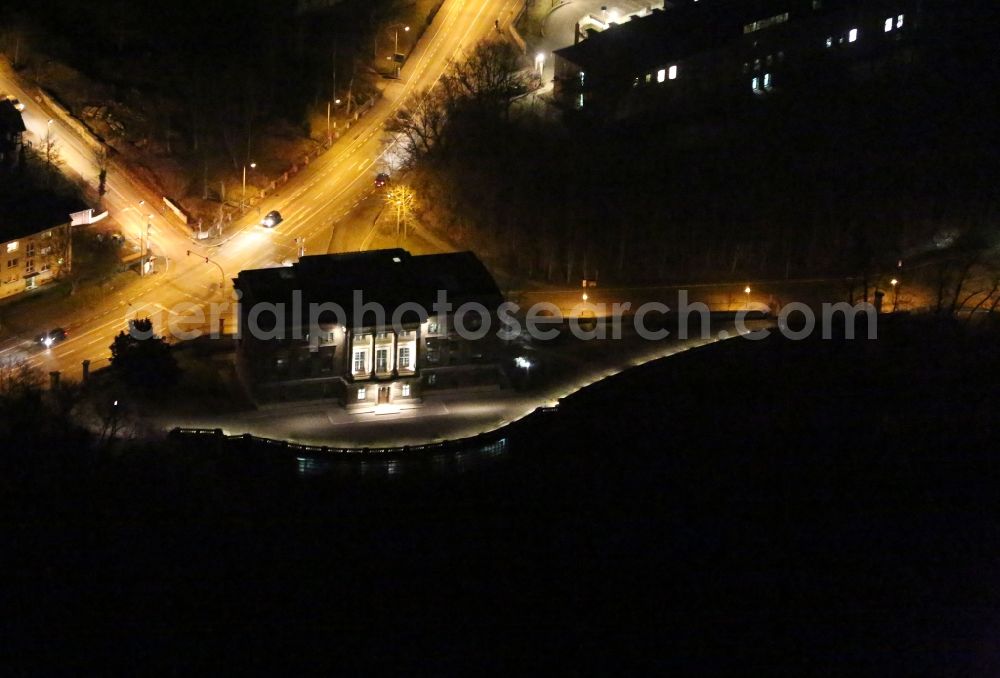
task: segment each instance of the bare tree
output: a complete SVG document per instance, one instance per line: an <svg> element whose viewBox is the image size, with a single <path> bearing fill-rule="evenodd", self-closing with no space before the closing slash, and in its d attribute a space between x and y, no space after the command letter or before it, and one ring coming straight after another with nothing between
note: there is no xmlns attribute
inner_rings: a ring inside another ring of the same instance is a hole
<svg viewBox="0 0 1000 678"><path fill-rule="evenodd" d="M404 164L411 165L420 158L426 156L441 141L445 127L448 114L448 95L444 89L437 88L417 93L386 122L386 130L391 134L397 135L397 141L401 146L401 155L405 158Z"/></svg>

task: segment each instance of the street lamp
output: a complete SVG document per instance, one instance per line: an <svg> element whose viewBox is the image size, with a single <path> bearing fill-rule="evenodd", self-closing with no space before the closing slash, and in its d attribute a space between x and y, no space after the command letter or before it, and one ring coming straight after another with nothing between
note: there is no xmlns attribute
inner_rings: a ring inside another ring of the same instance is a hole
<svg viewBox="0 0 1000 678"><path fill-rule="evenodd" d="M893 278L890 282L893 289L893 310L894 314L897 310L898 304L899 283L899 279Z"/></svg>
<svg viewBox="0 0 1000 678"><path fill-rule="evenodd" d="M394 54L399 52L398 47L398 33L399 27L397 26L394 33ZM410 28L409 26L404 26L404 32L409 32Z"/></svg>
<svg viewBox="0 0 1000 678"><path fill-rule="evenodd" d="M404 28L404 32L409 32L410 28L409 26L402 23L398 23L387 26L385 30L395 29L395 52L398 52L398 30L400 27ZM377 41L379 32L375 30L374 43L373 47L374 49L374 57L377 58Z"/></svg>
<svg viewBox="0 0 1000 678"><path fill-rule="evenodd" d="M141 248L142 256L140 262L140 276L144 278L147 264L146 262L149 254L149 239L151 228L151 222L154 218L154 214L148 214L146 228L142 231L141 244Z"/></svg>
<svg viewBox="0 0 1000 678"><path fill-rule="evenodd" d="M247 167L246 163L243 167L242 184L242 194L240 207L241 213L245 210L246 195L246 187ZM250 162L249 166L251 170L256 168L256 162Z"/></svg>
<svg viewBox="0 0 1000 678"><path fill-rule="evenodd" d="M748 285L744 290L744 292L746 296L746 310L749 310L751 289Z"/></svg>
<svg viewBox="0 0 1000 678"><path fill-rule="evenodd" d="M539 73L539 75L543 75L543 70L545 59L545 53L540 52L535 55L535 66Z"/></svg>

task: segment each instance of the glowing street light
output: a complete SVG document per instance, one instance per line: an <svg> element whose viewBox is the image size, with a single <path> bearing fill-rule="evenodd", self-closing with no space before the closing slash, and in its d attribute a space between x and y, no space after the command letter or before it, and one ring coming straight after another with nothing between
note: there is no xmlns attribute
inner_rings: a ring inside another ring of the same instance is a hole
<svg viewBox="0 0 1000 678"><path fill-rule="evenodd" d="M893 312L896 313L898 305L899 283L899 279L893 278L890 282L893 289Z"/></svg>
<svg viewBox="0 0 1000 678"><path fill-rule="evenodd" d="M241 213L245 210L246 195L246 189L247 167L246 163L243 167L242 184L242 194L240 207ZM250 162L249 165L250 169L256 169L256 162Z"/></svg>
<svg viewBox="0 0 1000 678"><path fill-rule="evenodd" d="M749 310L750 304L750 295L752 290L748 285L744 290L744 292L746 296L746 310Z"/></svg>

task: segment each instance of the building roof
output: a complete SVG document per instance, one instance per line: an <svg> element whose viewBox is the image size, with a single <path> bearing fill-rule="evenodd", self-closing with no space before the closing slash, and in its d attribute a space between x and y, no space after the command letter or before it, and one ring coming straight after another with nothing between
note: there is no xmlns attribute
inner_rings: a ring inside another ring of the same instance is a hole
<svg viewBox="0 0 1000 678"><path fill-rule="evenodd" d="M827 0L820 9L814 10L809 0L714 0L710 2L689 2L662 10L656 10L644 17L633 17L628 21L612 27L574 45L555 51L559 57L578 66L583 71L637 74L686 58L691 55L720 48L744 37L744 27L752 22L786 13L791 15L790 21L803 14L814 15L858 6L858 0Z"/></svg>
<svg viewBox="0 0 1000 678"><path fill-rule="evenodd" d="M429 313L434 313L433 304L438 300L438 290L446 291L448 301L455 308L464 303L474 301L483 304L492 312L503 302L503 297L488 270L472 252L415 256L402 249L388 249L376 251L304 257L290 267L244 270L233 282L242 293L241 303L245 307L257 303L293 303L293 291L302 292L303 322L308 322L308 305L312 303L335 303L344 309L348 326L356 326L354 315L355 290L360 290L364 304L376 303L384 307L389 321L393 311L405 303L417 304ZM373 326L374 314L366 312L361 325ZM416 320L416 313L403 317L407 323ZM286 323L293 321L289 309L286 313Z"/></svg>
<svg viewBox="0 0 1000 678"><path fill-rule="evenodd" d="M0 185L0 243L31 235L51 228L69 223L69 214L84 209L85 205L78 198L60 196L38 189L10 190L10 186Z"/></svg>
<svg viewBox="0 0 1000 678"><path fill-rule="evenodd" d="M26 129L21 112L17 110L13 101L5 98L0 98L0 136L6 136L12 134L20 134L26 131Z"/></svg>

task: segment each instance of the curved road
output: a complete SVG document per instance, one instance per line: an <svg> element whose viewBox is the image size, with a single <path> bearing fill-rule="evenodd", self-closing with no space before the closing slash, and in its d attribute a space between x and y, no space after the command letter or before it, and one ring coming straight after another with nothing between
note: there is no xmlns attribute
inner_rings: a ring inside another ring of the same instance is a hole
<svg viewBox="0 0 1000 678"><path fill-rule="evenodd" d="M285 219L275 230L258 227L257 209L248 211L246 218L233 224L223 243L207 247L190 239L189 228L148 207L157 200L112 171L109 175L108 208L133 238L138 238L148 221L151 225L152 251L167 258L166 268L94 307L81 309L56 323L71 329L69 339L51 349L40 352L26 337L0 347L0 356L27 355L32 365L46 371L59 370L71 378L81 374L81 361L90 359L93 370L106 365L113 336L126 327L127 318L151 315L158 333L167 333L169 319L195 318L200 311L207 318L203 324L192 321L183 328L218 326L210 321L210 303L232 303L230 279L243 269L279 265L282 260L295 257L295 238L304 238L307 253L359 250L371 225L352 223L344 218L373 190L373 177L393 146L383 133L384 123L410 95L436 84L451 63L481 39L495 33L494 21L506 25L512 18L521 0L445 0L435 19L402 68L399 81L392 81L374 107L327 152L289 180L279 192L260 203L261 214L277 208ZM93 183L97 177L96 161L88 146L54 116L50 126L46 115L39 115L39 104L27 98L26 122L37 139L51 126L60 141L66 166ZM0 88L24 96L16 87L0 71ZM231 313L222 312L225 323L231 323Z"/></svg>

